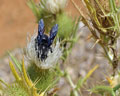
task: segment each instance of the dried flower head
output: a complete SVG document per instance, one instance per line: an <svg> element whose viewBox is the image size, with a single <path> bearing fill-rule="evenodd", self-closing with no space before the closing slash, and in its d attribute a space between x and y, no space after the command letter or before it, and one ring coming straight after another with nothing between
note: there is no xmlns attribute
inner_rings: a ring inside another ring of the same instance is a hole
<svg viewBox="0 0 120 96"><path fill-rule="evenodd" d="M63 10L67 2L67 0L42 0L40 4L43 9L48 12L53 14L57 13L62 10Z"/></svg>
<svg viewBox="0 0 120 96"><path fill-rule="evenodd" d="M50 32L50 36L48 36L45 34L44 33L44 23L42 18L39 22L38 27L38 34L36 33L32 36L30 40L28 41L26 51L27 55L26 53L27 56L25 57L29 58L27 59L34 62L39 68L44 69L48 69L52 67L54 67L54 66L57 62L60 57L61 57L62 53L60 48L60 44L58 40L57 40L56 44L54 44L52 45L54 39L57 33L58 29L58 25L56 23L53 27Z"/></svg>

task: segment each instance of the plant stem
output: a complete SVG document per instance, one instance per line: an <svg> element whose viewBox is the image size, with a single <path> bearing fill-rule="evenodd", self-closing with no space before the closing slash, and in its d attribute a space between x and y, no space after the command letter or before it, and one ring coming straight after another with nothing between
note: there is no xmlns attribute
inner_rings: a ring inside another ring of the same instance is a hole
<svg viewBox="0 0 120 96"><path fill-rule="evenodd" d="M75 89L76 87L73 82L70 76L66 71L65 73L65 77L66 75L67 80L73 89L73 92L74 96L79 96L77 91Z"/></svg>

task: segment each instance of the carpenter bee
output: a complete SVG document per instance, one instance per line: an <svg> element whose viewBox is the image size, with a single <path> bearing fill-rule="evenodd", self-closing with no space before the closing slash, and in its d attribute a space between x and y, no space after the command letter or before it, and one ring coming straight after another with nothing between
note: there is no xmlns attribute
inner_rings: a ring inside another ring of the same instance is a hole
<svg viewBox="0 0 120 96"><path fill-rule="evenodd" d="M44 24L44 22L42 18L39 22L38 27L38 34L35 40L35 48L37 55L37 57L41 59L41 61L45 60L47 57L48 52L50 51L52 54L52 47L51 46L58 31L58 24L55 24L50 31L50 35L48 36L45 34L44 33L45 29Z"/></svg>

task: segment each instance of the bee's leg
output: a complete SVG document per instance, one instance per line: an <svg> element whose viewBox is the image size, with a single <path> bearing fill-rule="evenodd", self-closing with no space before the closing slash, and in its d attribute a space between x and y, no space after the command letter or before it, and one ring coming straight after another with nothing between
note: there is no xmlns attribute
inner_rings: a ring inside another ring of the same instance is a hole
<svg viewBox="0 0 120 96"><path fill-rule="evenodd" d="M44 55L44 59L43 60L45 61L47 57L47 55Z"/></svg>
<svg viewBox="0 0 120 96"><path fill-rule="evenodd" d="M35 50L37 50L37 46L35 42Z"/></svg>
<svg viewBox="0 0 120 96"><path fill-rule="evenodd" d="M38 50L37 56L39 59L39 52Z"/></svg>
<svg viewBox="0 0 120 96"><path fill-rule="evenodd" d="M35 39L35 50L37 50L37 39Z"/></svg>
<svg viewBox="0 0 120 96"><path fill-rule="evenodd" d="M45 61L46 57L46 55L42 54L41 55L41 61Z"/></svg>
<svg viewBox="0 0 120 96"><path fill-rule="evenodd" d="M51 47L50 46L49 50L50 48L51 54L53 51Z"/></svg>
<svg viewBox="0 0 120 96"><path fill-rule="evenodd" d="M39 48L40 54L43 54L42 46L40 44Z"/></svg>

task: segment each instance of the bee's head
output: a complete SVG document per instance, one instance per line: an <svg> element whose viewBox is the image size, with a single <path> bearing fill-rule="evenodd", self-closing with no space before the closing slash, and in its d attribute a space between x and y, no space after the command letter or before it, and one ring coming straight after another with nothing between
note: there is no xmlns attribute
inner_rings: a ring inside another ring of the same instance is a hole
<svg viewBox="0 0 120 96"><path fill-rule="evenodd" d="M44 34L42 37L42 43L48 43L48 36Z"/></svg>

